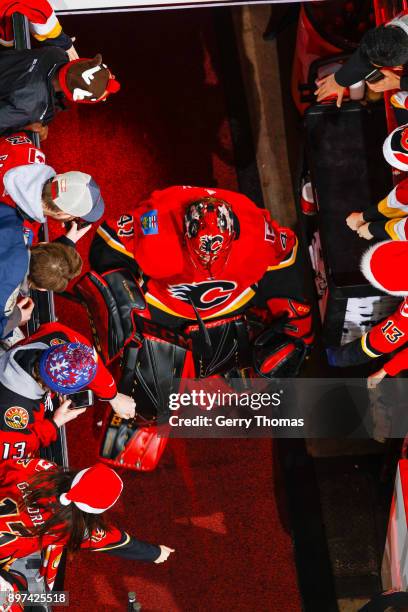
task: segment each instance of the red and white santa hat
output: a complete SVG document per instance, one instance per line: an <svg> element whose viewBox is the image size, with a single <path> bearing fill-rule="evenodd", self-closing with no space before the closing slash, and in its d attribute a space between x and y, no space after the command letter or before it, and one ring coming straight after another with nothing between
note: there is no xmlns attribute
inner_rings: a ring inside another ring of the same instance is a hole
<svg viewBox="0 0 408 612"><path fill-rule="evenodd" d="M398 127L389 134L385 140L383 146L383 154L386 161L393 167L403 171L408 171L408 124Z"/></svg>
<svg viewBox="0 0 408 612"><path fill-rule="evenodd" d="M101 463L98 463L77 473L73 480L69 491L60 495L59 500L61 504L65 506L74 503L81 510L88 513L99 514L107 510L115 504L121 494L123 487L123 483L121 479L115 471Z"/></svg>
<svg viewBox="0 0 408 612"><path fill-rule="evenodd" d="M374 245L366 251L362 258L360 266L363 274L372 285L381 290L391 295L402 296L408 296L408 241L384 241Z"/></svg>

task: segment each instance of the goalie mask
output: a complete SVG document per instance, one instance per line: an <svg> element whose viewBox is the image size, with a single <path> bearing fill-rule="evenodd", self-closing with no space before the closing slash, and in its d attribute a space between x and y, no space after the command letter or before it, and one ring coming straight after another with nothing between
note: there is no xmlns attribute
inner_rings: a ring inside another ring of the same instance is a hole
<svg viewBox="0 0 408 612"><path fill-rule="evenodd" d="M185 236L187 248L191 259L195 267L206 272L209 278L214 278L225 266L229 258L233 241L236 237L234 214L231 207L227 202L214 198L209 197L189 204L186 210L184 219L185 223Z"/></svg>

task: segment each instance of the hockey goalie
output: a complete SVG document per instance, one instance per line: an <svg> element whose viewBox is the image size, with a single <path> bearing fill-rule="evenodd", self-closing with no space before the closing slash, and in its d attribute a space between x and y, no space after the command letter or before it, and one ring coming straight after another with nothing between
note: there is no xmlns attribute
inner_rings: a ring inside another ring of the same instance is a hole
<svg viewBox="0 0 408 612"><path fill-rule="evenodd" d="M88 311L97 349L108 366L116 370L119 390L132 396L136 402L136 417L131 421L122 420L112 413L105 423L100 455L107 462L138 470L149 470L156 466L166 442L166 437L158 434L160 426L168 422L168 394L179 391L183 380L207 378L295 376L313 341L311 309L303 294L298 241L292 230L279 226L266 211L241 194L220 189L174 186L154 193L129 213L104 222L98 229L90 250L91 271L76 284L76 293Z"/></svg>

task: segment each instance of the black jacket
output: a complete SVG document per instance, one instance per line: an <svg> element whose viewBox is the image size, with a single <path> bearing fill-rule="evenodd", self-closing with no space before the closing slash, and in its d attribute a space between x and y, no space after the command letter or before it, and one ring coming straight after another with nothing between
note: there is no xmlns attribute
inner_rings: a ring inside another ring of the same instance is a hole
<svg viewBox="0 0 408 612"><path fill-rule="evenodd" d="M56 47L45 47L40 49L30 50L6 50L0 53L0 134L10 131L15 131L30 123L39 122L46 124L51 121L56 111L61 110L61 104L51 82L58 68L69 61L66 53L63 49Z"/></svg>
<svg viewBox="0 0 408 612"><path fill-rule="evenodd" d="M358 48L349 59L335 74L335 80L340 85L346 87L364 79L371 72L377 68L361 53L360 48ZM408 74L402 74L400 86L401 90L408 90ZM404 73L408 71L408 66L404 66Z"/></svg>
<svg viewBox="0 0 408 612"><path fill-rule="evenodd" d="M370 600L367 604L360 608L358 612L384 612L389 609L405 610L408 605L408 592L398 591L396 592L384 593L377 595ZM392 606L396 606L395 608Z"/></svg>

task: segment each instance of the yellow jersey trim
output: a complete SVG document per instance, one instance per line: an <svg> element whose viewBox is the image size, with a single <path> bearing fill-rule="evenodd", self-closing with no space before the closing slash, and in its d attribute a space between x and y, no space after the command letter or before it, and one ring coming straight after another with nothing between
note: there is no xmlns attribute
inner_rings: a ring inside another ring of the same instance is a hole
<svg viewBox="0 0 408 612"><path fill-rule="evenodd" d="M392 220L386 222L384 228L386 232L392 239L393 240L400 240L400 238L394 228L401 219L390 219Z"/></svg>
<svg viewBox="0 0 408 612"><path fill-rule="evenodd" d="M101 225L97 230L97 234L112 248L133 259L134 259L134 255L130 252L118 241L112 238L112 237Z"/></svg>
<svg viewBox="0 0 408 612"><path fill-rule="evenodd" d="M370 349L368 348L367 343L367 333L365 333L361 338L361 346L363 351L371 358L377 358L381 355L375 353Z"/></svg>
<svg viewBox="0 0 408 612"><path fill-rule="evenodd" d="M33 35L36 39L37 40L41 42L49 38L56 38L60 35L62 31L62 27L58 21L53 28L47 33L42 35L37 33L33 31Z"/></svg>
<svg viewBox="0 0 408 612"><path fill-rule="evenodd" d="M114 545L101 548L90 548L88 549L94 551L92 552L106 551L111 550L122 547L129 543L130 539L130 537L125 531L126 539L123 543L122 543L118 545Z"/></svg>
<svg viewBox="0 0 408 612"><path fill-rule="evenodd" d="M283 260L283 261L276 265L270 266L267 267L267 271L277 270L278 269L282 269L289 266L293 264L296 259L297 255L298 245L298 240L296 237L296 241L294 246L292 250L287 259Z"/></svg>

